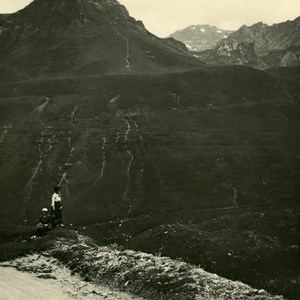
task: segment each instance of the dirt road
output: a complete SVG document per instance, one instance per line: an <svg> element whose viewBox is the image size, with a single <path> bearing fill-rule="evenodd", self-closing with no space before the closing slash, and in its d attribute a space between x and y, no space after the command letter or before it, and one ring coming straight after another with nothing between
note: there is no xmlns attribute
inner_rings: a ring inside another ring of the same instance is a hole
<svg viewBox="0 0 300 300"><path fill-rule="evenodd" d="M0 266L0 300L74 300L72 299L81 300L87 299L90 300L141 300L143 299L128 294L117 291L113 291L109 287L96 285L92 283L83 281L80 277L71 274L69 270L62 267L56 268L52 261L47 261L44 257L40 256L36 261L32 260L32 264L30 264L30 258L26 258L20 259L16 265L8 266L11 262L3 267ZM13 267L22 268L24 263L26 263L28 268L28 272L20 271ZM51 265L51 269L47 268Z"/></svg>

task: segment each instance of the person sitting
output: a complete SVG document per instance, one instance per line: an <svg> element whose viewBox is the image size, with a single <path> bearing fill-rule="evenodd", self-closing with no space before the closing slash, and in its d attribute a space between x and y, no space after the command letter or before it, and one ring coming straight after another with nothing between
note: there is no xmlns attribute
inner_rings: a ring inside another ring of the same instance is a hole
<svg viewBox="0 0 300 300"><path fill-rule="evenodd" d="M39 218L39 223L37 225L37 235L39 235L46 231L47 229L51 227L51 218L48 212L48 209L43 207L42 212Z"/></svg>
<svg viewBox="0 0 300 300"><path fill-rule="evenodd" d="M43 208L42 211L42 213L39 219L39 223L44 224L42 225L47 225L51 224L51 219L47 208Z"/></svg>

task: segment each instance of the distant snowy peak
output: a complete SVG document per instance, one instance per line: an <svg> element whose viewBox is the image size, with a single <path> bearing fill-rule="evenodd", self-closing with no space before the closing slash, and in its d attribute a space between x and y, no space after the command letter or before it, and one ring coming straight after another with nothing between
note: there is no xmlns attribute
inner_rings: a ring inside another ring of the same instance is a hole
<svg viewBox="0 0 300 300"><path fill-rule="evenodd" d="M232 31L224 30L217 27L205 24L206 25L192 25L184 29L177 31L170 36L184 43L190 51L201 51L211 49L216 46L219 41L223 39L228 37L228 35L232 33Z"/></svg>
<svg viewBox="0 0 300 300"><path fill-rule="evenodd" d="M261 22L255 24L251 26L244 25L238 30L229 35L227 39L221 39L214 48L196 55L199 59L213 65L228 64L235 64L251 66L253 67L262 69L289 66L300 66L300 17L299 17L292 21L288 21L276 24L270 26Z"/></svg>

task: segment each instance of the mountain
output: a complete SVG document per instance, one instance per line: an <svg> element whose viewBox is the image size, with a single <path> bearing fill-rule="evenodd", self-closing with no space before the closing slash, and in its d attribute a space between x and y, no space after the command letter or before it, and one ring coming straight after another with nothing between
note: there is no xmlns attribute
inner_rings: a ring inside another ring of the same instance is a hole
<svg viewBox="0 0 300 300"><path fill-rule="evenodd" d="M9 15L10 14L0 14L0 22L5 20Z"/></svg>
<svg viewBox="0 0 300 300"><path fill-rule="evenodd" d="M299 67L276 68L264 71L245 66L208 66L193 58L182 43L173 39L159 39L144 29L142 24L129 17L127 11L115 1L93 0L36 0L22 11L8 17L2 24L0 64L2 68L0 86L0 258L16 250L18 256L32 251L33 244L40 248L42 239L32 240L38 217L43 206L49 208L53 187L60 185L63 204L63 220L68 227L49 231L58 238L71 227L90 236L100 245L116 243L125 247L182 259L233 280L241 280L259 289L263 288L292 299L299 299L299 270L296 263L299 255L297 224L299 213L299 120L300 106ZM131 285L141 275L137 271L132 278L123 277L122 284L137 291L138 285ZM158 291L178 291L171 281L166 286L161 279L157 283ZM193 289L194 283L180 279L184 287ZM181 294L161 299L190 299ZM151 288L152 273L144 277ZM69 254L62 250L62 259L69 260ZM229 295L220 298L232 297L230 288L224 288ZM115 268L112 264L108 269L115 274ZM28 232L26 239L21 235L22 231ZM86 270L85 265L78 272Z"/></svg>
<svg viewBox="0 0 300 300"><path fill-rule="evenodd" d="M0 193L11 204L6 206L6 201L0 203L2 222L27 220L32 222L42 206L47 205L53 185L60 184L63 188L66 218L70 223L87 224L113 218L195 209L256 205L271 202L291 201L297 196L297 153L296 149L298 126L297 118L299 95L296 81L286 81L254 69L235 66L176 73L133 75L132 74L41 79L0 84L1 98Z"/></svg>
<svg viewBox="0 0 300 300"><path fill-rule="evenodd" d="M201 51L211 49L215 47L219 41L225 38L234 31L224 30L207 24L205 25L193 25L181 30L179 30L169 36L182 42L186 45L189 50L194 51Z"/></svg>
<svg viewBox="0 0 300 300"><path fill-rule="evenodd" d="M30 78L60 75L90 75L103 73L146 72L161 72L171 68L175 69L189 68L200 65L187 51L184 46L179 43L172 43L158 38L147 31L142 23L130 17L126 9L115 0L56 0L50 1L36 0L19 12L11 15L2 22L0 28L0 42L2 46L0 50L0 62L2 70L2 77Z"/></svg>
<svg viewBox="0 0 300 300"><path fill-rule="evenodd" d="M236 64L252 66L258 68L272 68L282 66L295 66L299 65L300 53L300 16L297 19L270 26L262 23L258 23L249 27L244 25L237 31L229 35L228 38L221 41L211 50L205 51L199 54L199 58L211 64Z"/></svg>

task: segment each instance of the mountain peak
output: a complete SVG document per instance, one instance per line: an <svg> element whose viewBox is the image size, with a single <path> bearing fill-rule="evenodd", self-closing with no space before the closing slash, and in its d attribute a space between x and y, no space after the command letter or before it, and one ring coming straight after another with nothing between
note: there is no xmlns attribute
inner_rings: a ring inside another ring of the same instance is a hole
<svg viewBox="0 0 300 300"><path fill-rule="evenodd" d="M268 25L262 22L258 22L254 24L250 27L268 27Z"/></svg>
<svg viewBox="0 0 300 300"><path fill-rule="evenodd" d="M0 73L9 74L23 78L23 71L26 77L40 77L55 76L56 74L79 75L138 72L153 72L184 68L194 68L203 64L190 55L181 44L160 39L146 30L142 22L138 21L131 17L125 7L115 0L35 0L22 10L10 16L0 23L0 44L4 46L0 47Z"/></svg>
<svg viewBox="0 0 300 300"><path fill-rule="evenodd" d="M241 64L263 69L281 66L297 66L300 62L300 36L299 25L300 17L293 21L289 21L269 26L261 22L255 24L251 26L244 25L237 31L231 34L226 41L222 41L213 49L208 53L204 53L198 57L211 64Z"/></svg>
<svg viewBox="0 0 300 300"><path fill-rule="evenodd" d="M233 32L226 30L207 24L199 24L197 25L192 25L184 29L177 31L170 36L184 43L190 50L195 51L201 51L213 48L221 39L226 38Z"/></svg>
<svg viewBox="0 0 300 300"><path fill-rule="evenodd" d="M115 0L50 0L35 0L15 15L27 21L25 23L42 24L46 23L61 24L66 24L78 19L82 19L87 20L91 19L96 20L100 15L105 18L105 14L117 14L127 18L129 18L129 14L125 7Z"/></svg>

